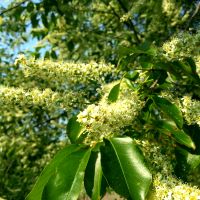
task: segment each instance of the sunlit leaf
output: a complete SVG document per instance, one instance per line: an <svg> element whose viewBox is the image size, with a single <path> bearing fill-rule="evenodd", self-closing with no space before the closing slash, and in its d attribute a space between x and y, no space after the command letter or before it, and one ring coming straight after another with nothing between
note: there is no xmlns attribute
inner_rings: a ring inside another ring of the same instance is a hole
<svg viewBox="0 0 200 200"><path fill-rule="evenodd" d="M192 168L190 169L193 169L197 168L200 164L200 155L198 155L192 154L185 150L181 148L178 149L181 154L185 156L187 164Z"/></svg>
<svg viewBox="0 0 200 200"><path fill-rule="evenodd" d="M72 117L69 121L67 127L67 133L69 138L72 143L75 143L79 136L81 132L82 127L81 126L79 122L77 121L77 117L75 116L76 117Z"/></svg>
<svg viewBox="0 0 200 200"><path fill-rule="evenodd" d="M150 173L145 164L144 158L141 153L132 139L128 137L122 138L112 138L108 140L110 141L105 141L106 145L101 149L102 155L102 164L103 172L109 184L114 190L114 191L127 198L135 199L140 200L144 200L149 190L152 178Z"/></svg>
<svg viewBox="0 0 200 200"><path fill-rule="evenodd" d="M45 187L42 194L42 200L77 200L78 197L81 191L84 177L84 172L88 162L91 153L90 149L81 149L77 151L72 153L66 157L65 158L56 168L53 175L51 177Z"/></svg>
<svg viewBox="0 0 200 200"><path fill-rule="evenodd" d="M118 98L120 90L120 83L119 83L115 85L111 90L108 96L108 101L111 102L116 102Z"/></svg>
<svg viewBox="0 0 200 200"><path fill-rule="evenodd" d="M195 149L195 145L190 136L187 134L182 130L178 129L174 123L170 121L160 120L158 121L155 122L155 123L157 127L158 128L162 131L161 132L165 133L169 135L172 135L175 140L179 143L184 145L190 148L191 148Z"/></svg>
<svg viewBox="0 0 200 200"><path fill-rule="evenodd" d="M106 181L102 173L101 162L101 156L100 152L92 152L85 172L84 183L87 194L91 197L92 200L100 199L106 192L106 185L107 187Z"/></svg>
<svg viewBox="0 0 200 200"><path fill-rule="evenodd" d="M49 179L55 172L57 168L62 162L66 160L69 155L76 151L80 150L80 146L75 145L72 145L65 147L63 150L59 151L53 159L45 168L42 172L37 181L31 192L29 194L26 199L29 200L40 200L42 197L42 193L45 186L49 180Z"/></svg>
<svg viewBox="0 0 200 200"><path fill-rule="evenodd" d="M154 96L153 99L155 103L158 107L160 109L167 115L176 123L179 128L182 128L183 124L183 119L182 114L178 107L174 104L173 104L168 100L162 97Z"/></svg>

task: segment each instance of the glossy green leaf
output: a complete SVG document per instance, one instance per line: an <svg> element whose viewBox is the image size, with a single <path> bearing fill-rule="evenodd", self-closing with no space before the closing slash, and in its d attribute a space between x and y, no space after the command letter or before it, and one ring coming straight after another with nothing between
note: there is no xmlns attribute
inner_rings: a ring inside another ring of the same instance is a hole
<svg viewBox="0 0 200 200"><path fill-rule="evenodd" d="M133 140L128 137L123 138L112 138L108 140L110 141L105 141L106 145L101 149L102 155L102 164L103 172L107 180L109 185L118 193L128 199L144 200L148 193L152 178L149 171L145 165L144 158Z"/></svg>
<svg viewBox="0 0 200 200"><path fill-rule="evenodd" d="M137 55L141 54L145 54L155 56L156 54L156 48L152 47L150 44L144 43L140 45L136 47L137 46L131 47L119 46L118 51L119 55L123 56L137 54Z"/></svg>
<svg viewBox="0 0 200 200"><path fill-rule="evenodd" d="M68 123L67 128L67 133L69 138L71 142L71 143L75 143L79 136L80 136L81 130L82 128L80 124L77 120L77 116L75 116L71 118Z"/></svg>
<svg viewBox="0 0 200 200"><path fill-rule="evenodd" d="M130 81L134 81L139 77L139 73L136 71L130 71L132 72L127 72L125 76L123 76L127 79L132 80Z"/></svg>
<svg viewBox="0 0 200 200"><path fill-rule="evenodd" d="M174 123L170 121L169 121L160 120L156 122L157 127L161 130L161 132L168 134L168 133L173 136L173 137L177 142L186 146L190 148L191 148L195 149L195 145L190 136L186 134L183 130L178 129Z"/></svg>
<svg viewBox="0 0 200 200"><path fill-rule="evenodd" d="M90 196L92 200L101 199L101 198L106 192L106 186L107 186L105 178L103 177L101 163L101 156L100 152L92 152L85 172L84 182L86 193L87 191L88 196Z"/></svg>
<svg viewBox="0 0 200 200"><path fill-rule="evenodd" d="M180 130L176 130L178 131L174 131L172 135L173 135L173 136L177 142L186 146L190 148L196 149L194 148L196 148L194 143L189 135L187 135L184 131Z"/></svg>
<svg viewBox="0 0 200 200"><path fill-rule="evenodd" d="M123 173L119 164L118 159L113 148L112 147L109 141L105 140L105 147L101 147L101 153L102 155L101 160L103 173L108 183L108 184L114 191L127 199L130 199L130 196Z"/></svg>
<svg viewBox="0 0 200 200"><path fill-rule="evenodd" d="M130 89L135 90L134 86L132 82L133 81L128 80L130 79L124 78L125 81L127 85Z"/></svg>
<svg viewBox="0 0 200 200"><path fill-rule="evenodd" d="M189 58L186 58L185 60L190 66L193 74L194 74L198 73L196 71L196 65L195 61L191 58L187 57Z"/></svg>
<svg viewBox="0 0 200 200"><path fill-rule="evenodd" d="M42 193L45 186L49 180L50 177L55 173L56 169L62 162L66 160L68 156L74 152L78 151L80 148L80 146L76 145L69 145L57 153L55 157L53 159L46 167L42 172L37 181L35 185L32 190L26 198L28 200L40 200L42 197Z"/></svg>
<svg viewBox="0 0 200 200"><path fill-rule="evenodd" d="M108 96L108 101L111 102L116 102L118 98L120 90L120 83L119 83L115 85L111 90Z"/></svg>
<svg viewBox="0 0 200 200"><path fill-rule="evenodd" d="M195 61L191 58L186 58L185 61L190 65L192 73L190 77L198 83L200 83L200 78L198 74L196 69L196 65Z"/></svg>
<svg viewBox="0 0 200 200"><path fill-rule="evenodd" d="M185 150L181 148L178 149L181 154L185 156L187 164L189 165L191 169L194 169L200 165L200 155L198 155L192 154Z"/></svg>
<svg viewBox="0 0 200 200"><path fill-rule="evenodd" d="M154 96L153 99L155 103L158 107L159 108L174 121L179 128L182 128L183 124L183 119L182 114L178 107L174 104L173 104L168 100L164 98L156 96Z"/></svg>
<svg viewBox="0 0 200 200"><path fill-rule="evenodd" d="M81 149L67 156L60 164L56 169L46 185L43 191L42 198L42 200L77 200L78 197L81 191L83 182L85 169L87 165L90 156L91 150L89 149Z"/></svg>
<svg viewBox="0 0 200 200"><path fill-rule="evenodd" d="M43 25L47 28L49 28L49 24L47 18L47 17L44 13L42 16L42 21Z"/></svg>

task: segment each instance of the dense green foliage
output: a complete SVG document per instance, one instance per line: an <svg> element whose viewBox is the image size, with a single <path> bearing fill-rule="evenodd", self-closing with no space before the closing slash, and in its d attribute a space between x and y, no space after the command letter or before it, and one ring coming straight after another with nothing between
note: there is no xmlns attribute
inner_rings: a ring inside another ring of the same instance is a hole
<svg viewBox="0 0 200 200"><path fill-rule="evenodd" d="M27 196L28 200L52 199L75 200L84 192L93 200L101 199L109 188L117 193L127 199L200 199L200 53L200 30L199 17L200 1L171 0L151 1L143 0L133 1L121 0L93 0L54 0L13 0L4 8L0 8L0 58L0 175L0 197L10 200L14 199L21 200ZM37 44L31 49L33 41Z"/></svg>

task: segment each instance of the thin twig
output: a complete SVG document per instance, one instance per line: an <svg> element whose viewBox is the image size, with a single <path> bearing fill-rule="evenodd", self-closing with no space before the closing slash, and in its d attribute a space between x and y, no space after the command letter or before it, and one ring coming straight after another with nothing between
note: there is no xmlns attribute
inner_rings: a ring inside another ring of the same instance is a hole
<svg viewBox="0 0 200 200"><path fill-rule="evenodd" d="M20 3L10 8L6 9L1 12L0 11L0 16L4 15L5 13L10 12L10 11L19 7L26 2L30 1L29 0L25 0Z"/></svg>
<svg viewBox="0 0 200 200"><path fill-rule="evenodd" d="M190 26L190 24L195 16L197 15L200 10L200 2L198 2L198 5L197 3L196 8L194 12L190 18L185 28L185 30L189 28L188 27Z"/></svg>
<svg viewBox="0 0 200 200"><path fill-rule="evenodd" d="M125 24L133 30L136 42L139 43L140 43L140 40L138 36L138 32L136 31L135 27L130 19L129 18L128 23L126 22ZM117 0L122 9L125 13L128 13L128 10L125 6L121 0Z"/></svg>

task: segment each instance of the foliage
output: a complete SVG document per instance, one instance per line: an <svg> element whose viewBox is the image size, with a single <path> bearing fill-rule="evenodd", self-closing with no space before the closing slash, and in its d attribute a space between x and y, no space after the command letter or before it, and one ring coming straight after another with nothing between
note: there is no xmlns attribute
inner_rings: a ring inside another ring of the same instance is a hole
<svg viewBox="0 0 200 200"><path fill-rule="evenodd" d="M200 135L200 61L199 2L179 0L145 1L97 0L93 1L59 0L54 1L46 0L27 0L23 1L15 0L0 12L0 33L3 39L3 43L0 47L11 51L0 51L1 55L0 78L1 82L0 91L0 163L0 197L8 199L25 199L29 200L51 199L76 200L80 195L81 191L85 191L92 200L102 199L107 190L111 189L126 199L198 199L200 195ZM34 50L24 50L24 45L33 39L37 39L37 44ZM15 59L17 53L23 53L27 56L21 54Z"/></svg>

